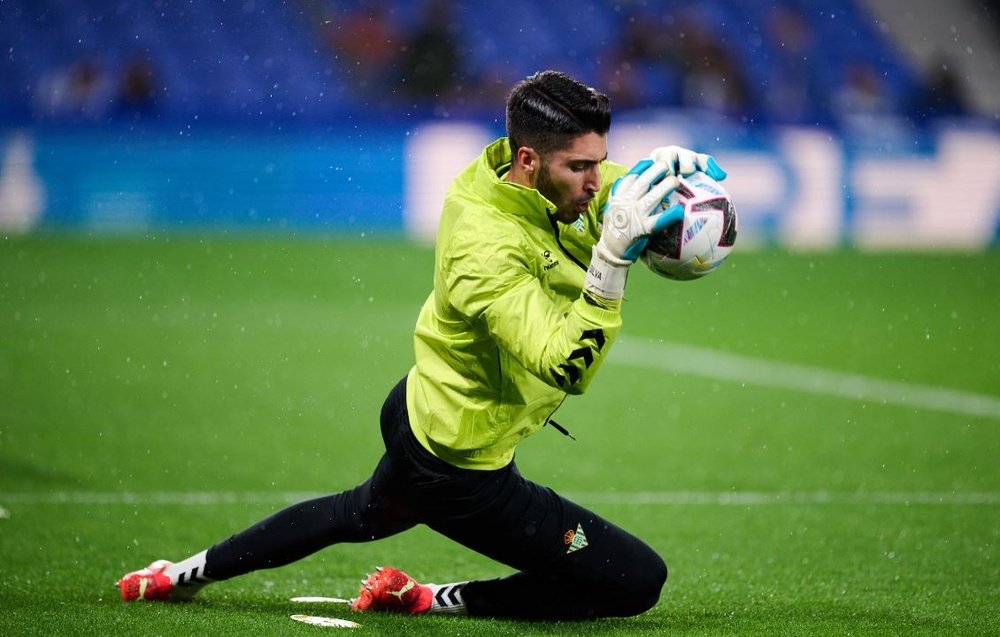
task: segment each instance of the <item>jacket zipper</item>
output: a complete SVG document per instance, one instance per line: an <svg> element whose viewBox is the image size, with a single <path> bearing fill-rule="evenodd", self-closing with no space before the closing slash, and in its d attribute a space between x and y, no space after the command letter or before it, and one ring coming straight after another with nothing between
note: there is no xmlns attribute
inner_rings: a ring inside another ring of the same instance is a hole
<svg viewBox="0 0 1000 637"><path fill-rule="evenodd" d="M552 213L546 212L554 232L554 238L561 251L574 263L579 267L586 272L588 268L580 261L562 244L559 230L558 221ZM566 397L565 395L558 405L552 411L546 419L545 424L550 425L557 431L575 441L576 439L570 431L552 419L551 416L560 408Z"/></svg>
<svg viewBox="0 0 1000 637"><path fill-rule="evenodd" d="M561 242L560 233L557 220L554 215L546 211L551 225L553 229L556 242L561 250L569 259L586 272L588 268L572 254L568 250Z"/></svg>

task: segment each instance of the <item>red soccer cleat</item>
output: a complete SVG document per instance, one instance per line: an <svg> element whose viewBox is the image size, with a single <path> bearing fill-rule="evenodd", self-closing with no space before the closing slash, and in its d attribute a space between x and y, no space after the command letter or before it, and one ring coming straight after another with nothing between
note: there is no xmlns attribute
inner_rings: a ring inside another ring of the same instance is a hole
<svg viewBox="0 0 1000 637"><path fill-rule="evenodd" d="M356 611L375 611L417 614L425 612L432 607L433 593L430 587L418 583L404 572L391 567L378 567L375 573L369 575L363 582L358 596L352 603L351 608Z"/></svg>
<svg viewBox="0 0 1000 637"><path fill-rule="evenodd" d="M116 584L124 601L149 600L169 600L173 585L169 577L162 572L172 564L165 560L156 560L147 567L124 575Z"/></svg>

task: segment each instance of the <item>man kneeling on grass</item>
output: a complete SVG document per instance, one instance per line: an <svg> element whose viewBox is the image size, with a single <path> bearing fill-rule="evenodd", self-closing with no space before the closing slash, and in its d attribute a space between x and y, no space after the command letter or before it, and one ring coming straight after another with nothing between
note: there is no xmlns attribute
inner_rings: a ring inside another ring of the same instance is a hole
<svg viewBox="0 0 1000 637"><path fill-rule="evenodd" d="M414 335L415 364L390 392L382 408L380 423L385 452L370 478L353 489L293 505L181 562L157 561L117 582L123 599L186 599L207 583L288 564L334 544L377 540L424 524L454 541L517 570L505 578L438 585L418 583L399 569L384 567L368 576L352 605L355 610L418 613L464 613L475 616L554 620L637 615L655 606L668 574L664 562L648 545L600 516L523 477L513 461L515 445L547 424L566 432L549 419L568 394L583 394L610 350L621 325L621 305L628 269L641 253L648 235L680 220L678 210L662 211L661 200L677 187L677 177L700 170L719 180L726 176L711 157L672 146L657 148L629 170L606 159L611 113L607 96L561 73L546 70L516 84L507 101L507 136L492 143L454 180L445 200L436 247L433 289L419 314Z"/></svg>

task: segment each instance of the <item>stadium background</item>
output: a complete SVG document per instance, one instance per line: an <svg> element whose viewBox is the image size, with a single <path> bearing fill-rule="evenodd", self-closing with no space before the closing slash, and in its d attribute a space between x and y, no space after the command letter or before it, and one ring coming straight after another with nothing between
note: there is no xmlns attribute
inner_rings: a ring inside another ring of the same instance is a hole
<svg viewBox="0 0 1000 637"><path fill-rule="evenodd" d="M180 559L294 501L353 484L368 474L382 451L375 418L384 394L412 362L412 324L429 288L433 254L427 242L444 183L502 127L500 105L510 82L541 67L564 68L611 92L619 107L610 141L612 156L626 163L664 140L708 149L726 166L743 225L737 248L720 272L695 283L668 283L641 269L630 274L623 332L592 389L560 407L558 419L578 440L545 429L519 446L520 470L635 532L664 556L672 571L661 602L643 617L568 626L434 617L355 616L365 635L909 635L995 635L1000 633L1000 333L998 217L997 42L991 6L976 2L526 2L413 2L1 0L0 5L0 480L0 635L292 634L317 630L290 622L291 595L353 595L360 577L377 564L395 564L430 582L499 577L509 571L422 528L378 542L331 548L295 564L207 587L191 605L123 604L111 584L118 576L159 558ZM442 31L420 39L426 9L447 18ZM342 608L323 605L306 612L345 617Z"/></svg>
<svg viewBox="0 0 1000 637"><path fill-rule="evenodd" d="M801 1L697 2L551 2L544 8L527 0L500 3L249 0L237 2L7 0L3 6L0 102L0 226L13 232L39 228L138 233L165 228L257 228L347 234L406 232L431 237L438 203L451 174L503 128L503 96L513 82L536 70L559 67L610 93L617 111L610 156L629 164L647 151L649 139L711 150L733 174L729 186L740 206L744 245L771 243L808 248L852 245L980 248L996 239L1000 206L1000 161L997 11L982 2Z"/></svg>

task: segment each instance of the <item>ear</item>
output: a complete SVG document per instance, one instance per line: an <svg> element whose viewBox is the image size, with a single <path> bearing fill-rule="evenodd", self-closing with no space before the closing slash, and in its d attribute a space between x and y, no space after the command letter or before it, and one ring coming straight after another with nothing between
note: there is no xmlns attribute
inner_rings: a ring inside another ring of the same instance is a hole
<svg viewBox="0 0 1000 637"><path fill-rule="evenodd" d="M526 146L522 146L518 148L516 155L513 160L514 168L517 172L521 174L533 185L535 177L541 165L541 159L539 154L532 148Z"/></svg>

